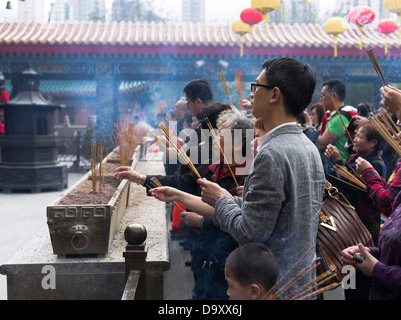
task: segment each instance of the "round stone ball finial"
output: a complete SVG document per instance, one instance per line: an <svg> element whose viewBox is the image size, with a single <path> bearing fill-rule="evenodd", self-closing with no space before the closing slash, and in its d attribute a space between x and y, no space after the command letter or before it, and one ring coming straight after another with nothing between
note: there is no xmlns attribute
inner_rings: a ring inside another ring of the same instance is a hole
<svg viewBox="0 0 401 320"><path fill-rule="evenodd" d="M143 225L135 223L127 226L124 233L125 240L131 245L141 245L146 240L147 236L147 231L146 229Z"/></svg>

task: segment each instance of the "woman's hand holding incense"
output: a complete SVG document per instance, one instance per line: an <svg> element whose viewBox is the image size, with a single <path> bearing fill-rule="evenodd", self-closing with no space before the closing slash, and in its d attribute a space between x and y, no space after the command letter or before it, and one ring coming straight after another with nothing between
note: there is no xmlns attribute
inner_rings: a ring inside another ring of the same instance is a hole
<svg viewBox="0 0 401 320"><path fill-rule="evenodd" d="M122 166L124 167L120 167L114 170L115 172L115 177L120 181L124 180L122 179L127 179L132 182L137 183L138 183L140 179L142 183L142 185L146 178L147 177L135 171L130 167L128 167Z"/></svg>
<svg viewBox="0 0 401 320"><path fill-rule="evenodd" d="M366 160L361 157L359 157L355 160L356 166L356 170L359 174L360 173L366 169L367 169L373 166Z"/></svg>
<svg viewBox="0 0 401 320"><path fill-rule="evenodd" d="M152 196L153 196L160 201L166 202L170 202L177 201L178 196L180 191L177 189L170 187L160 187L153 189L149 190Z"/></svg>
<svg viewBox="0 0 401 320"><path fill-rule="evenodd" d="M233 196L225 189L220 187L217 183L212 182L205 179L198 179L197 181L199 185L200 185L202 190L201 197L202 201L213 207L214 207L217 200L222 197L226 195L228 195L234 200L235 200Z"/></svg>
<svg viewBox="0 0 401 320"><path fill-rule="evenodd" d="M214 213L214 208L207 204L202 201L200 197L196 196L174 188L170 187L160 187L153 189L149 190L152 196L161 201L166 202L171 202L175 201L181 204L186 207L186 208L203 216L212 217Z"/></svg>

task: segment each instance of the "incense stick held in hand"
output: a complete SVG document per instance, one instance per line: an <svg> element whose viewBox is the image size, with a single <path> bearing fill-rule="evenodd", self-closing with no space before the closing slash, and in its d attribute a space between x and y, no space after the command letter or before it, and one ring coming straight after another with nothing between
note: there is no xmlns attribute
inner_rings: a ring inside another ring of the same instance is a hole
<svg viewBox="0 0 401 320"><path fill-rule="evenodd" d="M376 57L373 51L373 49L368 49L367 52L371 61L380 80L383 87L388 85L387 84L387 83L382 72Z"/></svg>
<svg viewBox="0 0 401 320"><path fill-rule="evenodd" d="M331 175L330 176L343 182L360 190L366 192L366 184L355 176L356 175L360 176L354 171L355 175L346 170L345 168L336 164L333 168L336 173L343 178L347 180L348 181L345 181L335 176Z"/></svg>
<svg viewBox="0 0 401 320"><path fill-rule="evenodd" d="M230 105L233 105L229 91L227 83L225 77L223 69L220 74L219 72L218 75L221 81L226 92L230 102Z"/></svg>
<svg viewBox="0 0 401 320"><path fill-rule="evenodd" d="M129 166L129 161L132 157L138 141L138 138L135 129L135 125L131 123L124 125L121 123L117 123L115 126L115 135L112 139L112 142L115 148L119 148L118 149L120 160L121 166Z"/></svg>
<svg viewBox="0 0 401 320"><path fill-rule="evenodd" d="M208 118L205 118L207 124L215 140L218 145L226 163L235 182L237 187L239 186L235 176L228 161L220 144L212 126Z"/></svg>
<svg viewBox="0 0 401 320"><path fill-rule="evenodd" d="M153 187L161 187L163 186L160 182L156 177L154 177L150 179L152 184L155 186ZM185 211L174 201L172 202L171 202L173 206L177 208L180 212L181 212Z"/></svg>
<svg viewBox="0 0 401 320"><path fill-rule="evenodd" d="M313 246L305 252L297 261L276 283L264 296L261 300L276 300L280 299L284 300L303 300L311 298L324 292L338 287L341 283L334 283L324 286L322 286L336 276L333 272L328 271L314 278L301 287L281 298L280 298L280 294L282 294L292 287L300 280L314 270L320 263L318 258L313 260L293 277L289 279L285 284L281 284L289 274L309 253L316 246Z"/></svg>
<svg viewBox="0 0 401 320"><path fill-rule="evenodd" d="M243 110L242 101L242 86L243 78L242 71L241 69L237 69L239 70L235 71L235 81L238 94L239 102L239 106L240 110Z"/></svg>
<svg viewBox="0 0 401 320"><path fill-rule="evenodd" d="M400 145L398 141L391 133L391 129L387 127L384 123L380 121L375 117L371 117L368 119L371 124L384 140L391 146L393 150L397 152L397 154L401 156L401 149Z"/></svg>
<svg viewBox="0 0 401 320"><path fill-rule="evenodd" d="M165 138L168 142L170 147L174 150L184 163L185 164L194 172L197 177L201 179L201 177L196 168L192 162L189 157L184 151L184 150L178 148L178 140L174 133L171 131L167 124L163 123L160 123L158 127L161 133Z"/></svg>
<svg viewBox="0 0 401 320"><path fill-rule="evenodd" d="M97 190L100 192L102 191L102 184L104 183L103 160L104 147L103 146L102 141L98 142L94 142L92 138L92 133L90 130L90 142L91 164L91 174L93 203L95 200L95 194ZM97 181L99 184L99 188L97 188Z"/></svg>

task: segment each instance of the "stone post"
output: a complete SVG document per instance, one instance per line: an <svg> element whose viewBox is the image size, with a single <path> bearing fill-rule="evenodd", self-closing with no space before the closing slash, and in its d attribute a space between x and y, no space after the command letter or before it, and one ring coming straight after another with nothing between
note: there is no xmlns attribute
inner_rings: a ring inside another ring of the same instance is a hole
<svg viewBox="0 0 401 320"><path fill-rule="evenodd" d="M125 239L128 243L126 249L123 253L125 260L125 274L126 286L124 291L123 300L144 300L146 297L146 265L147 249L146 242L147 232L146 228L139 224L132 224L126 227L124 234ZM136 280L139 275L139 279L135 288Z"/></svg>

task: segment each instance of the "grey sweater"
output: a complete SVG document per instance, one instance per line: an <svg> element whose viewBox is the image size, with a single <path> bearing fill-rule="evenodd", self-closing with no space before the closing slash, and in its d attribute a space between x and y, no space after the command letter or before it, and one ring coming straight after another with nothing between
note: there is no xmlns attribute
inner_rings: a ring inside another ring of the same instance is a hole
<svg viewBox="0 0 401 320"><path fill-rule="evenodd" d="M265 244L271 249L277 260L279 267L278 280L286 273L306 251L316 243L319 214L321 208L325 183L325 178L321 159L317 148L303 133L300 125L291 123L280 126L269 132L251 166L251 172L245 181L243 199L237 198L236 203L227 196L222 197L216 202L215 211L215 218L218 222L222 230L232 235L241 245L250 242L260 242ZM283 283L285 283L316 257L316 251L312 250L308 256L300 263ZM305 284L316 275L312 272L291 288L290 292Z"/></svg>

